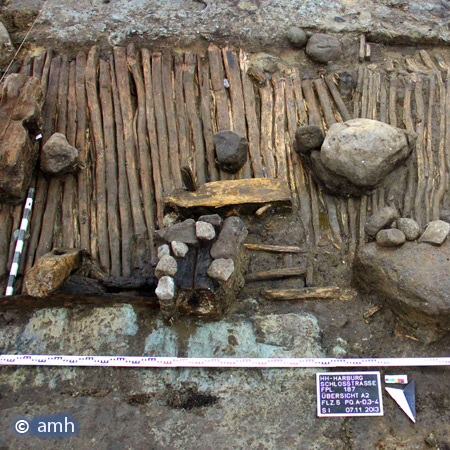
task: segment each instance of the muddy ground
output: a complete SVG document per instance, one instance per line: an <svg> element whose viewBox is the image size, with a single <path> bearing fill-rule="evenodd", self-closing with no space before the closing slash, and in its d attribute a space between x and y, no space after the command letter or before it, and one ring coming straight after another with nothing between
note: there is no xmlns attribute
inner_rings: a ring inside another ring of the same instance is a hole
<svg viewBox="0 0 450 450"><path fill-rule="evenodd" d="M407 368L381 369L381 374L407 374L417 385L417 424L413 424L388 395L384 395L385 416L368 418L316 418L314 370L125 369L6 367L0 368L0 449L40 448L265 449L450 449L450 415L449 368ZM403 327L381 297L360 289L354 299L273 303L260 296L263 288L302 287L304 279L247 284L238 296L234 309L221 321L198 321L186 318L169 325L158 318L158 310L126 305L104 308L53 308L32 312L0 312L0 353L36 353L181 356L382 357L422 356L448 356L450 349L450 336L428 345L416 340L414 331ZM373 45L373 65L390 58L399 60L424 45L446 45L450 39L448 1L359 1L345 0L329 2L258 1L181 1L148 2L113 0L106 4L98 0L64 1L12 0L1 3L1 16L17 46L42 7L46 6L20 58L50 43L57 49L74 51L96 42L107 47L134 41L152 48L204 48L210 42L239 45L250 51L264 50L281 58L285 65L301 65L303 75L314 77L324 68L313 65L289 47L284 32L294 22L313 32L318 29L338 33L348 50L341 61L325 70L356 67L358 33L364 32L379 43ZM322 222L322 244L310 253L290 257L252 252L249 268L250 272L308 262L314 264L314 284L356 288L346 253L346 239L340 249L330 242L327 222ZM268 210L261 218L246 218L250 232L246 242L285 245L310 246L298 214ZM69 439L47 440L13 434L12 425L16 418L69 412L80 424L80 434ZM382 308L368 319L363 316L378 304Z"/></svg>

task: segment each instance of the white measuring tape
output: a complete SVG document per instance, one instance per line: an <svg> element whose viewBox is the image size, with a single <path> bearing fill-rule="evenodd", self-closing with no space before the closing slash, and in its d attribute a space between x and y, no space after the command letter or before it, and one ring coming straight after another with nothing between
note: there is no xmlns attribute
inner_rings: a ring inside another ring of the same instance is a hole
<svg viewBox="0 0 450 450"><path fill-rule="evenodd" d="M350 359L328 358L190 358L168 357L143 357L121 356L86 356L54 355L0 355L0 365L29 366L64 366L103 367L125 367L162 368L177 367L186 368L190 367L211 368L309 368L344 367L404 367L433 366L450 366L450 357L373 358L356 358Z"/></svg>

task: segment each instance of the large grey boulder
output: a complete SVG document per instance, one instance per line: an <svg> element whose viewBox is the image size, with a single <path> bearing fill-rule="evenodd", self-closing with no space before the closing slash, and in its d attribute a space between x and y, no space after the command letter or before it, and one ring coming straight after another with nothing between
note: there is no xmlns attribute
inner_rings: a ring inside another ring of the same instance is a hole
<svg viewBox="0 0 450 450"><path fill-rule="evenodd" d="M64 135L60 133L54 133L43 146L41 153L40 167L43 172L52 175L63 175L74 170L78 162L78 151L75 147L71 146Z"/></svg>
<svg viewBox="0 0 450 450"><path fill-rule="evenodd" d="M306 46L306 52L309 57L314 61L320 63L326 63L337 60L341 56L342 50L340 41L335 37L330 35L318 33L319 34L314 34L310 37Z"/></svg>
<svg viewBox="0 0 450 450"><path fill-rule="evenodd" d="M415 136L400 129L378 121L367 119L353 119L343 123L336 123L331 126L326 136L321 149L321 158L324 165L328 170L349 180L352 184L365 188L374 188L401 162L407 158L411 152L412 145L415 141Z"/></svg>
<svg viewBox="0 0 450 450"><path fill-rule="evenodd" d="M360 283L382 294L388 301L395 313L399 315L406 324L415 326L418 334L423 330L427 330L426 340L432 340L441 336L450 329L450 278L448 274L448 262L450 258L450 244L448 240L444 245L437 247L423 243L407 242L402 246L395 249L381 247L374 243L367 244L360 249L357 255L354 267L356 276Z"/></svg>

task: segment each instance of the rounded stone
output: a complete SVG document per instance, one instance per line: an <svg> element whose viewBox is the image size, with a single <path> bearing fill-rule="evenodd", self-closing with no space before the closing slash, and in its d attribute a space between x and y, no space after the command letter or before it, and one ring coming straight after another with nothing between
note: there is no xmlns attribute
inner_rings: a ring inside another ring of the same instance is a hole
<svg viewBox="0 0 450 450"><path fill-rule="evenodd" d="M174 298L175 294L175 284L173 278L169 276L164 276L159 279L158 285L155 291L155 293L159 300L170 300Z"/></svg>
<svg viewBox="0 0 450 450"><path fill-rule="evenodd" d="M312 150L320 148L324 140L324 136L322 131L320 127L316 125L307 125L298 127L295 134L296 144L295 149L297 153L302 154L309 154Z"/></svg>
<svg viewBox="0 0 450 450"><path fill-rule="evenodd" d="M163 256L170 256L170 247L166 244L162 244L164 245L159 246L157 252L158 260L161 260Z"/></svg>
<svg viewBox="0 0 450 450"><path fill-rule="evenodd" d="M197 238L201 241L212 241L215 237L216 235L215 230L213 225L207 222L199 221L197 221L195 227L196 225L196 234Z"/></svg>
<svg viewBox="0 0 450 450"><path fill-rule="evenodd" d="M408 218L401 218L397 220L397 228L404 233L407 240L412 241L416 240L420 236L421 230L419 224L415 220Z"/></svg>
<svg viewBox="0 0 450 450"><path fill-rule="evenodd" d="M234 271L234 263L232 259L215 259L211 264L207 272L210 277L216 279L223 281L228 281Z"/></svg>
<svg viewBox="0 0 450 450"><path fill-rule="evenodd" d="M292 45L296 48L303 48L306 44L307 40L307 36L305 32L301 29L295 26L291 26L293 27L290 27L287 33L287 37Z"/></svg>
<svg viewBox="0 0 450 450"><path fill-rule="evenodd" d="M319 34L314 34L310 37L306 46L306 52L309 57L314 61L320 63L326 63L337 60L341 55L342 50L340 41L335 37L330 35L317 33Z"/></svg>
<svg viewBox="0 0 450 450"><path fill-rule="evenodd" d="M184 243L179 241L172 241L171 244L172 250L175 257L180 258L184 258L188 252L189 251L189 247Z"/></svg>
<svg viewBox="0 0 450 450"><path fill-rule="evenodd" d="M158 279L165 275L172 276L173 278L177 272L177 262L172 256L166 255L161 258L156 267L155 271L155 275Z"/></svg>
<svg viewBox="0 0 450 450"><path fill-rule="evenodd" d="M231 131L225 130L227 131L221 131L215 134L213 138L216 152L216 161L219 167L223 170L230 173L237 173L244 165L247 161L248 157L248 143L247 139Z"/></svg>
<svg viewBox="0 0 450 450"><path fill-rule="evenodd" d="M376 241L379 246L384 247L394 247L399 246L405 243L406 239L404 234L401 230L392 228L390 229L382 230L377 233L376 237Z"/></svg>
<svg viewBox="0 0 450 450"><path fill-rule="evenodd" d="M78 161L78 150L69 144L65 136L60 133L54 133L44 145L41 152L40 166L42 171L51 175L62 175L73 171Z"/></svg>
<svg viewBox="0 0 450 450"><path fill-rule="evenodd" d="M380 209L375 212L367 221L364 228L365 232L368 236L372 237L376 236L379 231L389 226L397 219L399 215L396 209L392 207L387 206Z"/></svg>

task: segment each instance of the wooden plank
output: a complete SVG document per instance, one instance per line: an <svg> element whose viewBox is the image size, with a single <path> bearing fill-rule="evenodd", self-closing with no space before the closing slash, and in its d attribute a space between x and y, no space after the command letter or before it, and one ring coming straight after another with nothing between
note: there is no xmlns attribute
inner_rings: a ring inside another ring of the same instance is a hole
<svg viewBox="0 0 450 450"><path fill-rule="evenodd" d="M253 83L246 72L245 57L244 53L241 49L240 54L240 61L243 91L245 110L245 116L247 121L247 125L250 157L253 173L256 178L260 178L264 177L264 173L260 145L260 131L256 109L255 91Z"/></svg>
<svg viewBox="0 0 450 450"><path fill-rule="evenodd" d="M381 73L380 78L380 120L381 122L388 123L388 116L386 88L387 88L386 84L386 75L383 73Z"/></svg>
<svg viewBox="0 0 450 450"><path fill-rule="evenodd" d="M425 198L426 224L432 220L432 206L434 201L435 191L435 168L433 156L433 117L435 117L434 104L435 106L436 82L435 75L430 78L429 91L429 100L428 107L427 126L426 137L425 156L428 161L428 175L425 193Z"/></svg>
<svg viewBox="0 0 450 450"><path fill-rule="evenodd" d="M361 108L360 101L362 93L363 84L364 68L359 66L358 71L357 84L356 88L354 92L353 99L354 108L353 113L353 118L357 118L362 117L361 114Z"/></svg>
<svg viewBox="0 0 450 450"><path fill-rule="evenodd" d="M306 100L307 109L309 117L309 125L316 125L320 127L324 131L323 123L313 89L311 80L303 80L302 85L305 100Z"/></svg>
<svg viewBox="0 0 450 450"><path fill-rule="evenodd" d="M20 69L20 73L26 76L32 76L33 66L33 62L32 58L29 55L25 57L25 58Z"/></svg>
<svg viewBox="0 0 450 450"><path fill-rule="evenodd" d="M203 137L203 131L201 122L199 117L200 115L197 109L198 88L195 82L196 68L197 63L196 59L196 55L188 51L185 55L185 65L183 79L187 113L192 134L194 151L193 158L196 178L198 183L203 185L206 181L205 158L206 154Z"/></svg>
<svg viewBox="0 0 450 450"><path fill-rule="evenodd" d="M356 253L358 234L358 225L357 218L358 220L357 207L359 207L357 200L353 198L349 198L348 201L349 225L349 243L348 256L350 264L352 265Z"/></svg>
<svg viewBox="0 0 450 450"><path fill-rule="evenodd" d="M347 121L352 118L349 112L347 107L344 102L334 80L330 75L325 78L326 83L335 102L343 121Z"/></svg>
<svg viewBox="0 0 450 450"><path fill-rule="evenodd" d="M111 55L109 63L110 67L111 83L113 97L114 115L114 119L116 127L117 160L118 170L118 194L119 210L121 233L121 268L122 276L130 276L132 272L133 260L133 224L131 216L130 198L127 177L126 160L122 116L118 89L114 66L113 56Z"/></svg>
<svg viewBox="0 0 450 450"><path fill-rule="evenodd" d="M209 68L208 58L202 57L198 57L198 70L201 101L201 114L203 131L208 169L209 181L219 181L219 172L216 166L215 159L215 150L213 136L212 113L214 115L210 89Z"/></svg>
<svg viewBox="0 0 450 450"><path fill-rule="evenodd" d="M34 58L33 63L32 76L38 79L39 81L40 79L41 81L44 64L45 62L46 52L44 49L39 55Z"/></svg>
<svg viewBox="0 0 450 450"><path fill-rule="evenodd" d="M394 74L392 74L390 79L389 100L389 121L390 125L395 126L397 126L396 102L397 90L397 76Z"/></svg>
<svg viewBox="0 0 450 450"><path fill-rule="evenodd" d="M142 49L141 53L142 59L146 101L146 115L148 139L149 143L152 163L152 168L154 191L155 195L157 220L159 227L163 226L164 207L163 204L163 188L161 174L158 141L156 127L156 121L154 107L153 88L150 58L150 53L148 49Z"/></svg>
<svg viewBox="0 0 450 450"><path fill-rule="evenodd" d="M362 62L365 60L366 48L366 39L364 34L363 33L360 37L360 41L359 52L358 57L360 62Z"/></svg>
<svg viewBox="0 0 450 450"><path fill-rule="evenodd" d="M231 104L231 111L233 126L233 131L243 137L247 138L247 134L245 113L244 98L242 88L242 83L238 58L235 52L232 51L225 47L222 52L225 70L230 86L229 88ZM249 161L248 160L237 176L247 178L251 178L251 170Z"/></svg>
<svg viewBox="0 0 450 450"><path fill-rule="evenodd" d="M50 69L51 64L53 57L53 52L51 48L50 47L47 51L43 68L42 72L41 83L44 98L46 97L48 86L48 80Z"/></svg>
<svg viewBox="0 0 450 450"><path fill-rule="evenodd" d="M110 263L109 242L107 220L106 178L105 161L105 155L102 117L98 92L97 75L99 59L99 47L93 46L89 52L86 66L85 81L90 121L92 129L92 138L94 150L95 165L96 211L95 211L97 227L98 247L99 261L103 269L109 274L110 268Z"/></svg>
<svg viewBox="0 0 450 450"><path fill-rule="evenodd" d="M121 255L120 232L120 225L118 207L118 182L117 178L118 174L117 156L114 115L112 95L111 77L109 63L103 60L99 60L99 94L101 105L105 155L106 183L107 205L107 225L110 256L110 273L114 276L121 276Z"/></svg>
<svg viewBox="0 0 450 450"><path fill-rule="evenodd" d="M265 244L256 244L244 243L245 248L250 251L262 251L274 253L306 253L310 252L310 249L293 246L285 246Z"/></svg>
<svg viewBox="0 0 450 450"><path fill-rule="evenodd" d="M67 99L68 95L69 73L69 63L68 56L64 55L62 58L59 81L58 92L57 109L58 113L57 115L57 119L56 132L66 135L67 123Z"/></svg>
<svg viewBox="0 0 450 450"><path fill-rule="evenodd" d="M167 128L166 119L164 112L164 105L162 81L162 72L161 53L153 53L151 68L153 94L154 110L156 121L156 126L158 142L159 160L162 187L163 189L163 196L169 195L173 189L173 185L170 172Z"/></svg>
<svg viewBox="0 0 450 450"><path fill-rule="evenodd" d="M288 300L322 299L328 299L351 300L356 294L356 292L350 289L341 288L336 286L329 286L325 287L311 287L299 289L286 289L266 290L262 291L262 294L266 299L279 301Z"/></svg>
<svg viewBox="0 0 450 450"><path fill-rule="evenodd" d="M253 282L280 279L294 277L299 277L305 275L306 271L306 266L301 266L299 267L286 267L279 269L275 269L250 273L245 276L245 282Z"/></svg>
<svg viewBox="0 0 450 450"><path fill-rule="evenodd" d="M78 207L81 249L89 251L90 247L90 198L88 186L88 159L86 134L87 122L86 112L87 106L85 80L86 57L84 53L80 51L77 55L76 60L76 83L77 121L76 144L79 154L80 169L78 172Z"/></svg>
<svg viewBox="0 0 450 450"><path fill-rule="evenodd" d="M328 221L329 223L334 243L341 247L342 244L342 238L340 233L340 229L338 220L336 203L337 199L331 196L324 194L323 196L327 210Z"/></svg>
<svg viewBox="0 0 450 450"><path fill-rule="evenodd" d="M368 196L364 194L361 198L360 203L359 221L358 238L358 246L361 247L365 242L365 226L367 214L368 200Z"/></svg>
<svg viewBox="0 0 450 450"><path fill-rule="evenodd" d="M446 99L445 103L446 107L445 112L446 122L445 145L444 149L445 153L446 160L447 174L447 179L450 179L450 66L447 70L446 96Z"/></svg>
<svg viewBox="0 0 450 450"><path fill-rule="evenodd" d="M11 231L9 239L9 251L7 251L8 258L7 267L10 268L13 260L15 248L16 241L16 237L14 235L16 231L20 229L20 224L23 213L23 204L19 204L11 207L11 212L12 224Z"/></svg>
<svg viewBox="0 0 450 450"><path fill-rule="evenodd" d="M260 88L259 90L261 102L261 145L260 145L264 161L266 177L270 178L274 178L276 175L272 135L273 113L273 94L271 86L267 82L266 86Z"/></svg>
<svg viewBox="0 0 450 450"><path fill-rule="evenodd" d="M233 180L212 182L201 185L196 192L180 191L174 191L165 201L166 205L178 208L194 208L198 207L217 208L235 205L260 205L268 203L277 204L291 204L291 196L290 191L286 182L276 179L243 179L241 180Z"/></svg>
<svg viewBox="0 0 450 450"><path fill-rule="evenodd" d="M136 89L138 103L134 119L135 139L137 147L138 161L138 171L140 175L141 196L143 202L145 222L147 228L148 242L151 260L156 263L156 251L153 239L155 228L154 187L152 181L152 162L150 156L150 151L148 144L146 122L146 96L141 61L133 43L127 46L127 62L131 70ZM175 115L173 109L168 116L168 124L172 123L168 128L176 131L168 133L171 135L169 147L170 151L170 158L173 163L172 168L179 168L179 162ZM181 174L177 176L173 174L173 183L181 185ZM171 88L169 89L168 95L172 94ZM166 114L169 107L170 106L166 105ZM172 143L172 139L175 139L175 144Z"/></svg>
<svg viewBox="0 0 450 450"><path fill-rule="evenodd" d="M48 89L42 111L43 123L43 131L42 146L47 141L54 132L57 114L57 102L59 78L62 56L58 56L53 58L51 63L49 75L49 82Z"/></svg>
<svg viewBox="0 0 450 450"><path fill-rule="evenodd" d="M114 47L115 70L123 123L123 131L127 174L135 238L134 267L138 269L143 269L149 263L148 242L148 234L144 217L137 172L138 168L138 162L136 159L136 143L134 138L133 125L133 112L131 99L130 84L125 49L117 47Z"/></svg>
<svg viewBox="0 0 450 450"><path fill-rule="evenodd" d="M173 65L172 57L170 53L166 51L162 54L161 61L161 68L165 110L168 136L169 154L171 172L173 188L178 189L183 186L181 175L180 156L178 146L178 136L176 124L176 118L174 102L174 85L172 65Z"/></svg>
<svg viewBox="0 0 450 450"><path fill-rule="evenodd" d="M327 90L324 80L320 78L313 81L324 115L326 123L328 128L336 122L334 114L332 108L330 99Z"/></svg>
<svg viewBox="0 0 450 450"><path fill-rule="evenodd" d="M294 69L294 91L296 102L297 107L298 121L300 125L306 125L309 123L309 119L307 111L306 104L303 97L302 86L302 82L301 77L298 71Z"/></svg>
<svg viewBox="0 0 450 450"><path fill-rule="evenodd" d="M362 90L361 103L361 117L363 118L367 118L368 116L368 105L369 85L374 82L373 81L373 76L370 70L365 69L364 71L363 82Z"/></svg>
<svg viewBox="0 0 450 450"><path fill-rule="evenodd" d="M0 278L6 276L9 272L8 262L9 252L9 245L12 225L12 221L10 213L12 206L5 203L0 204Z"/></svg>
<svg viewBox="0 0 450 450"><path fill-rule="evenodd" d="M157 298L137 296L130 296L119 294L98 294L92 295L66 294L56 293L49 297L41 298L36 298L25 295L17 295L5 297L0 297L0 311L25 311L38 309L57 308L66 308L77 307L87 305L95 307L118 306L123 306L123 304L129 304L139 306L154 307L158 307L159 303Z"/></svg>
<svg viewBox="0 0 450 450"><path fill-rule="evenodd" d="M309 173L309 185L311 202L312 222L313 231L314 237L314 242L317 247L320 242L321 238L320 229L320 219L319 202L318 189L316 183L312 177L311 173Z"/></svg>
<svg viewBox="0 0 450 450"><path fill-rule="evenodd" d="M274 142L276 161L276 177L283 180L289 181L287 174L286 148L285 139L285 111L284 96L285 84L284 80L275 75L274 75L272 79L274 91Z"/></svg>

